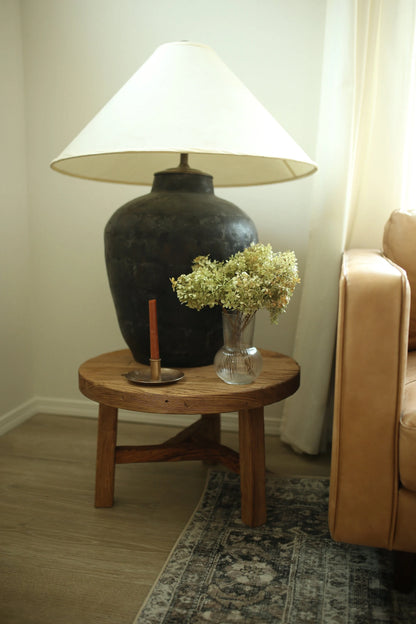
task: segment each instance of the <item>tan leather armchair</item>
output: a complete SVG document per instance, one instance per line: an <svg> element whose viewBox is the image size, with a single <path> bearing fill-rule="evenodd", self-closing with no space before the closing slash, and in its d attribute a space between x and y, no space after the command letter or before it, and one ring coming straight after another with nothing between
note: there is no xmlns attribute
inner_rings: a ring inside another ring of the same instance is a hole
<svg viewBox="0 0 416 624"><path fill-rule="evenodd" d="M329 524L332 537L338 541L416 553L416 349L416 306L413 300L416 293L416 214L394 212L386 225L382 251L358 249L348 251L344 254L340 278L333 433L329 510Z"/></svg>

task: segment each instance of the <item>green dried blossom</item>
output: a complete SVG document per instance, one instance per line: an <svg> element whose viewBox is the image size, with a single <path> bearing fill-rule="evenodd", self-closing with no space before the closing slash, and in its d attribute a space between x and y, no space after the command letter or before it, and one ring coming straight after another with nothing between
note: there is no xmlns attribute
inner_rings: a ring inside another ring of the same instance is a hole
<svg viewBox="0 0 416 624"><path fill-rule="evenodd" d="M205 306L212 307L219 305L225 308L239 311L246 315L251 315L263 308L269 311L271 321L277 324L279 315L285 311L299 279L296 255L291 251L274 253L270 244L252 244L251 246L233 255L225 262L210 260L208 256L199 256L193 260L191 273L181 275L177 278L169 278L180 302L199 311Z"/></svg>

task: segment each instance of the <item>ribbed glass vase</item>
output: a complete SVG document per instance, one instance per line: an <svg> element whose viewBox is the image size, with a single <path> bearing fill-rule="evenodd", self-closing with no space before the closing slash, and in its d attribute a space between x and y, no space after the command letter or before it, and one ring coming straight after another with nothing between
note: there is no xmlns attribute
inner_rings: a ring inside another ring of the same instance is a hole
<svg viewBox="0 0 416 624"><path fill-rule="evenodd" d="M246 315L238 311L223 309L222 315L224 344L215 355L214 366L216 370L216 374L225 382L229 384L239 384L243 385L252 383L260 373L262 368L262 357L258 349L253 345L253 341L255 321L255 315Z"/></svg>

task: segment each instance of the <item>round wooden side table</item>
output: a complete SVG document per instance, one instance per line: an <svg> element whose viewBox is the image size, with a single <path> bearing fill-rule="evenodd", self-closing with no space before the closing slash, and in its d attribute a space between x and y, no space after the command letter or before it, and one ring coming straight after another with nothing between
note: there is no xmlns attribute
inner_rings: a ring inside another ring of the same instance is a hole
<svg viewBox="0 0 416 624"><path fill-rule="evenodd" d="M218 378L213 366L182 369L185 376L177 383L156 385L140 385L132 383L125 378L124 374L145 367L134 360L129 349L99 355L83 363L79 370L79 388L85 396L99 403L95 501L96 507L112 507L114 498L115 464L163 461L202 460L221 463L233 471L240 474L241 492L241 517L243 522L252 527L266 523L264 420L264 406L280 401L296 392L299 386L300 372L298 364L290 357L274 352L262 350L263 369L259 377L250 385L228 385ZM200 414L202 418L162 444L146 446L116 446L118 409L164 414ZM220 443L220 413L239 412L239 454Z"/></svg>

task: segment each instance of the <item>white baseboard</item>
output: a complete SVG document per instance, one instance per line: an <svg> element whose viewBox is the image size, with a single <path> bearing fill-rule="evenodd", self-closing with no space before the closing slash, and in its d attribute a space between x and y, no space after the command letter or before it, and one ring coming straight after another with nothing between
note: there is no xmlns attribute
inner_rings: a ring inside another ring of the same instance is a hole
<svg viewBox="0 0 416 624"><path fill-rule="evenodd" d="M19 406L8 412L0 416L0 435L2 435L21 424L37 413L36 408L36 399L32 398Z"/></svg>
<svg viewBox="0 0 416 624"><path fill-rule="evenodd" d="M98 405L86 399L75 400L46 397L35 397L0 418L0 436L18 425L38 413L94 418L98 416ZM180 427L185 427L198 419L199 415L173 414L164 414L142 413L124 410L119 410L119 420L122 421ZM236 413L226 413L221 416L222 431L238 432L238 417ZM265 414L265 434L270 435L279 435L280 421Z"/></svg>

